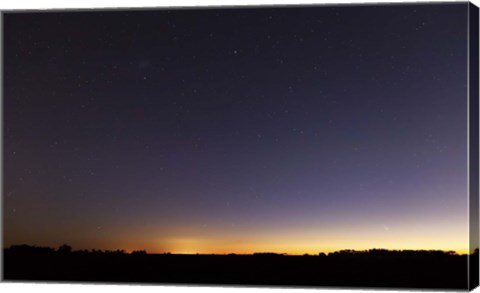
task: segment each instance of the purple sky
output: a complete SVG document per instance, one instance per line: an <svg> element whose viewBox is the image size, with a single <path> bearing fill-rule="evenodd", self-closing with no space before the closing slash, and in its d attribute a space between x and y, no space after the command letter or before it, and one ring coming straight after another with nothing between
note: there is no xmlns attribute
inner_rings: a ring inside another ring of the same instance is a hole
<svg viewBox="0 0 480 293"><path fill-rule="evenodd" d="M467 2L454 4L361 6L323 6L296 8L222 9L90 12L12 13L4 14L4 235L5 245L26 243L53 246L68 243L76 249L146 249L151 252L215 253L268 251L294 253L373 248L466 250L468 246L467 187Z"/></svg>

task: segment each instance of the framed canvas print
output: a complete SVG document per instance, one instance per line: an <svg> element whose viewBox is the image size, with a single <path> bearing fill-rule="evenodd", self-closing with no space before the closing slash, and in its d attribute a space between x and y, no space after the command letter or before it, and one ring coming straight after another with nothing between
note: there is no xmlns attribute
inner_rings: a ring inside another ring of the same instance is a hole
<svg viewBox="0 0 480 293"><path fill-rule="evenodd" d="M2 11L2 92L3 170L2 174L3 280L9 282L40 282L257 286L313 288L356 288L470 290L478 286L479 66L478 8L470 2L453 2L316 5L9 11Z"/></svg>

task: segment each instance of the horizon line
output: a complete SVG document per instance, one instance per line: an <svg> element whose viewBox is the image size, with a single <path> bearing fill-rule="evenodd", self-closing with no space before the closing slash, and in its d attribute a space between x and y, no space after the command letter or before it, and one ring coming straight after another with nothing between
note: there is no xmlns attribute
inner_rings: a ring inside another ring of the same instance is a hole
<svg viewBox="0 0 480 293"><path fill-rule="evenodd" d="M67 244L62 244L57 248L49 246L45 246L24 244L13 244L8 247L3 247L3 249L10 249L13 247L17 247L26 246L30 248L50 249L54 251L59 251L59 248L65 245L69 247L71 252L80 252L84 251L91 252L95 251L100 252L121 252L127 254L131 254L134 252L144 252L147 254L156 254L187 255L243 255L266 254L284 255L293 256L303 256L307 255L312 256L317 256L323 254L327 255L335 253L344 252L362 253L373 251L402 252L441 252L450 253L452 252L458 255L465 255L474 254L479 248L477 247L472 249L468 248L464 249L437 249L433 248L429 249L419 249L409 248L397 249L379 248L357 249L347 248L328 251L319 251L314 253L308 252L291 253L285 252L265 251L243 252L194 252L190 251L186 252L178 251L179 252L165 251L161 252L149 251L145 249L98 249L94 248L86 249L87 248L79 249L73 249L73 247Z"/></svg>

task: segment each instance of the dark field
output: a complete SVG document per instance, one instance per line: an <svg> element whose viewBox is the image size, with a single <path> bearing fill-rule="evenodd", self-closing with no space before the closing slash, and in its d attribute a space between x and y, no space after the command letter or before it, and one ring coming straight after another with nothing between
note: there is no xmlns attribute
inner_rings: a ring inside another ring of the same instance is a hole
<svg viewBox="0 0 480 293"><path fill-rule="evenodd" d="M367 253L356 253L348 252L325 255L305 256L292 256L271 254L251 255L185 255L163 254L143 254L75 252L38 252L15 251L7 249L4 253L4 279L10 281L70 281L74 282L159 283L258 285L285 286L372 287L415 288L467 289L467 257L449 253L437 252L407 252L371 251Z"/></svg>

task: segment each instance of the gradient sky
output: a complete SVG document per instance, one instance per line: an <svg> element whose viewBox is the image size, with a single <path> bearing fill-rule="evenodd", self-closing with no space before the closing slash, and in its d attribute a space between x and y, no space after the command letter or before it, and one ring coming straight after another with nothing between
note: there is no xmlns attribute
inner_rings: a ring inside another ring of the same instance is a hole
<svg viewBox="0 0 480 293"><path fill-rule="evenodd" d="M150 252L195 253L249 253L263 251L297 254L344 249L438 249L462 251L468 250L467 137L467 2L454 4L268 8L131 11L12 13L4 14L4 245L31 244L56 247L66 242L76 249L145 249Z"/></svg>

